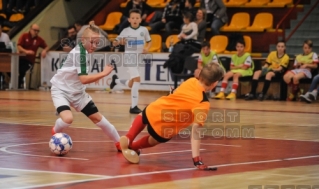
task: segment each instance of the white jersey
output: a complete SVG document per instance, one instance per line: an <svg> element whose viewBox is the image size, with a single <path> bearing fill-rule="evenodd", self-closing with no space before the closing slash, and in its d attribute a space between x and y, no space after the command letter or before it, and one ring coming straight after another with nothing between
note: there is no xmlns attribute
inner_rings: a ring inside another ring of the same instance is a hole
<svg viewBox="0 0 319 189"><path fill-rule="evenodd" d="M115 39L119 41L121 39L125 38L126 40L125 49L125 53L142 53L146 42L150 42L151 40L150 34L149 33L146 27L140 26L139 27L135 29L131 27L128 27L122 30L121 34Z"/></svg>
<svg viewBox="0 0 319 189"><path fill-rule="evenodd" d="M55 87L67 93L72 94L76 94L81 93L85 91L86 87L79 79L80 74L81 75L88 75L89 65L88 61L89 59L88 53L81 43L79 43L75 48L71 50L67 56L67 57L63 62L61 67L57 72L52 78L50 81L54 87Z"/></svg>

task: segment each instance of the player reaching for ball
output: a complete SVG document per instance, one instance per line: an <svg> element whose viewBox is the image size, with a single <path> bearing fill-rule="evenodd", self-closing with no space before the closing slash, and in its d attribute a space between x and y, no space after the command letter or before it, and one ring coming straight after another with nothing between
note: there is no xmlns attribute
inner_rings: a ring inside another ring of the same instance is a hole
<svg viewBox="0 0 319 189"><path fill-rule="evenodd" d="M147 53L151 45L151 38L148 31L146 27L140 26L141 20L142 22L140 10L136 9L130 10L128 21L130 22L130 27L125 28L116 39L113 43L113 46L116 46L120 44L125 45L124 63L123 61L124 66L130 64L128 67L128 71L130 75L130 80L120 79L115 75L112 76L112 81L109 88L113 89L117 84L121 84L131 88L131 106L129 112L132 114L138 114L142 111L137 107L138 103L140 80L140 75L138 69L138 63L139 57L141 53ZM145 43L149 43L146 46Z"/></svg>
<svg viewBox="0 0 319 189"><path fill-rule="evenodd" d="M149 104L134 120L127 134L120 138L120 142L122 153L127 160L132 163L139 163L139 150L145 148L152 147L161 143L167 142L179 133L178 132L192 124L192 132L191 143L193 163L198 169L210 170L208 166L204 165L200 156L200 137L195 137L199 135L199 128L202 127L205 121L202 117L206 117L210 107L210 103L205 93L213 89L224 75L224 71L222 67L214 63L209 63L203 67L199 75L199 79L191 78L182 83L174 92L174 93L167 96L164 96ZM136 141L133 141L136 137L147 125L148 135ZM180 119L179 115L181 111L185 119Z"/></svg>
<svg viewBox="0 0 319 189"><path fill-rule="evenodd" d="M120 150L119 145L119 134L113 125L100 113L92 100L91 96L85 92L86 87L85 84L93 83L108 75L113 71L113 67L109 65L105 65L103 72L88 75L90 54L95 50L101 39L98 26L97 27L92 20L89 27L85 29L78 45L70 51L66 59L63 63L61 67L53 77L51 80L52 85L51 92L52 99L57 112L60 117L56 121L55 125L52 129L52 134L59 133L64 129L70 126L73 121L73 116L70 107L71 105L76 111L81 112L85 115L95 124L103 130L103 132L113 140L117 149Z"/></svg>

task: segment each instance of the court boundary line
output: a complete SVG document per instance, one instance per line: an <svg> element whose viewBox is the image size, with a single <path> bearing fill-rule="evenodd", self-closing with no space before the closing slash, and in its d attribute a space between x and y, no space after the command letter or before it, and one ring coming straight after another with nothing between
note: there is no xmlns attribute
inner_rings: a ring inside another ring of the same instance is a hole
<svg viewBox="0 0 319 189"><path fill-rule="evenodd" d="M187 171L194 170L198 170L197 168L193 167L194 168L189 168L173 169L169 170L157 171L138 173L128 174L112 176L105 175L104 178L97 178L94 180L107 180L120 178L133 177L147 175L160 174L165 173L169 173ZM223 164L211 166L207 166L210 167L218 167L216 168L223 167L233 166L248 165L266 163L270 163L284 161L292 161L301 159L318 158L319 158L319 155L313 155L311 156L304 156L293 158L276 159L270 160L255 161L247 162L243 162L227 164ZM58 185L67 184L69 183L55 184L50 184L42 185L32 186L33 188L35 187L54 186ZM85 181L84 179L83 181L79 181L69 182L72 183L78 183L90 181L90 180ZM18 189L27 189L32 187L22 187ZM24 170L27 171L34 171L32 170ZM72 173L64 173L67 174L74 174ZM55 173L54 171L51 172ZM9 169L11 168L6 168ZM51 171L46 171L49 172ZM76 174L78 173L73 173Z"/></svg>
<svg viewBox="0 0 319 189"><path fill-rule="evenodd" d="M49 127L53 127L53 125L49 125L34 123L36 124L30 123L17 123L9 122L11 123L4 122L0 122L0 124L7 124L15 126L21 125L30 126L34 126ZM253 137L259 139L276 140L282 140L287 141L285 140L292 141L310 142L319 142L319 140L318 139L314 140L308 140L290 139L288 138L284 139L280 139L265 137ZM101 129L98 127L90 128L80 127L72 126L69 128L86 129L93 130L97 130ZM116 130L119 132L128 132L128 130ZM147 133L147 131L143 131L140 133ZM313 126L302 126L305 127L315 127Z"/></svg>

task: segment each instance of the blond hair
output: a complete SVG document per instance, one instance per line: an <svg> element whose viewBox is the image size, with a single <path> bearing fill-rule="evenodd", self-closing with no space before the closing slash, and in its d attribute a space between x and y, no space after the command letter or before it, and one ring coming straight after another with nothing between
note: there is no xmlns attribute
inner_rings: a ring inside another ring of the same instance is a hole
<svg viewBox="0 0 319 189"><path fill-rule="evenodd" d="M214 63L209 63L203 67L200 73L199 78L200 81L207 86L209 86L217 81L218 81L223 77L225 73L223 68L218 64Z"/></svg>
<svg viewBox="0 0 319 189"><path fill-rule="evenodd" d="M86 28L83 33L83 36L88 36L90 32L91 34L92 32L96 34L100 34L100 28L97 26L96 26L94 21L90 21L89 23L89 27Z"/></svg>

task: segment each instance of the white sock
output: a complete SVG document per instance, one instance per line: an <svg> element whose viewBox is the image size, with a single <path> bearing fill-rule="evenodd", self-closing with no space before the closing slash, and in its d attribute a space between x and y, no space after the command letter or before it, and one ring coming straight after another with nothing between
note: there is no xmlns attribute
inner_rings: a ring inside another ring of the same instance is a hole
<svg viewBox="0 0 319 189"><path fill-rule="evenodd" d="M64 122L61 118L58 118L56 121L54 128L54 132L57 133L63 132L62 131L62 130L70 126L72 124L68 124Z"/></svg>
<svg viewBox="0 0 319 189"><path fill-rule="evenodd" d="M131 90L131 101L132 99L131 104L131 108L135 108L133 107L137 106L138 102L139 90L140 83L138 82L134 82Z"/></svg>
<svg viewBox="0 0 319 189"><path fill-rule="evenodd" d="M97 126L101 128L104 133L116 143L117 142L119 142L120 137L117 131L113 125L103 116L102 117L102 118L100 122L96 123Z"/></svg>
<svg viewBox="0 0 319 189"><path fill-rule="evenodd" d="M123 80L117 79L115 80L116 84L120 84L124 85L128 87L129 80Z"/></svg>

